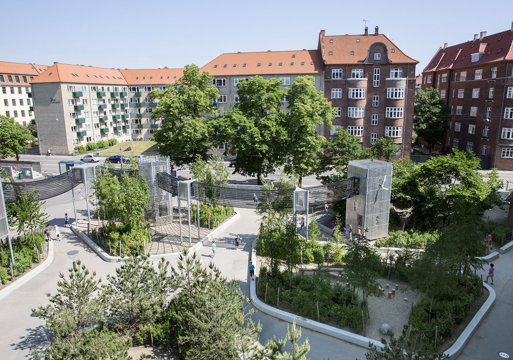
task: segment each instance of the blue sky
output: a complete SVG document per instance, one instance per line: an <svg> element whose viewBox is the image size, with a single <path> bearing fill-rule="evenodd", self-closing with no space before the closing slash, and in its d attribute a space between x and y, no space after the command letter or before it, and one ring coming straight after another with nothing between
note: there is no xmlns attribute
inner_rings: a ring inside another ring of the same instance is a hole
<svg viewBox="0 0 513 360"><path fill-rule="evenodd" d="M510 29L513 18L513 0L496 0L478 1L474 0L390 1L346 1L262 0L258 1L234 0L189 1L161 0L132 1L104 0L69 1L59 0L3 0L1 8L3 16L1 21L3 50L0 60L51 64L55 61L66 63L107 67L128 68L181 67L191 62L201 66L223 52L308 49L316 49L319 30L324 29L330 35L363 33L364 24L363 19L367 19L370 33L377 26L408 55L420 61L416 71L420 73L443 42L453 44L472 39L474 33L486 31L490 34Z"/></svg>

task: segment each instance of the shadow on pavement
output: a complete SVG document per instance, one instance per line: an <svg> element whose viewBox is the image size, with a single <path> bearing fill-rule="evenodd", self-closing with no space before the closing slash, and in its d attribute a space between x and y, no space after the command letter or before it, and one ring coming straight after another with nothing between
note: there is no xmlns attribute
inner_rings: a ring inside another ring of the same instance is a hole
<svg viewBox="0 0 513 360"><path fill-rule="evenodd" d="M10 344L15 350L28 350L31 352L43 350L48 344L48 335L44 325L40 325L35 328L26 329L27 331L27 335L20 338L21 341L16 344Z"/></svg>

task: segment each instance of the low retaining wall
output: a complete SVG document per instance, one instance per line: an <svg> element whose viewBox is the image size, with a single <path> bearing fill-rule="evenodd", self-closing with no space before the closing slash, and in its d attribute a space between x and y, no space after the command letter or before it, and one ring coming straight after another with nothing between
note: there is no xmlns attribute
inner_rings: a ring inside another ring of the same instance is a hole
<svg viewBox="0 0 513 360"><path fill-rule="evenodd" d="M48 255L46 259L40 264L35 268L30 271L10 284L0 291L0 301L6 297L14 291L20 287L25 284L43 271L50 266L53 261L54 257L53 244L53 239L48 244Z"/></svg>
<svg viewBox="0 0 513 360"><path fill-rule="evenodd" d="M513 241L510 241L510 242L506 244L499 249L500 254L504 254L505 253L513 248Z"/></svg>

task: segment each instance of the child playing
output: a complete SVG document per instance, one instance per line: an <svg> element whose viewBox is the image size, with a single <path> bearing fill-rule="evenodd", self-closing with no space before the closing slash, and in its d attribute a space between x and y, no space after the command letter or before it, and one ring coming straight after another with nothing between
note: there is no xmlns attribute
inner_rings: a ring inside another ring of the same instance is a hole
<svg viewBox="0 0 513 360"><path fill-rule="evenodd" d="M488 279L491 278L491 285L495 284L494 283L493 281L494 277L494 265L495 264L491 263L489 268L487 277L486 278L485 282L488 283Z"/></svg>

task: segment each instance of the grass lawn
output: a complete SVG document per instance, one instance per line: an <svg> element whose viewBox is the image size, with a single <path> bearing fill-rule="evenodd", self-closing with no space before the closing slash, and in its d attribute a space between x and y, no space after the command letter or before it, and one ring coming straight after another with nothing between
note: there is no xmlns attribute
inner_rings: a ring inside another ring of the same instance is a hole
<svg viewBox="0 0 513 360"><path fill-rule="evenodd" d="M101 152L100 152L99 156L106 157L114 155L118 155L120 152L120 146L121 148L121 154L125 156L133 156L142 154L147 156L154 155L158 155L158 150L156 142L152 141L127 141L125 142L119 143ZM127 150L130 146L131 150Z"/></svg>

